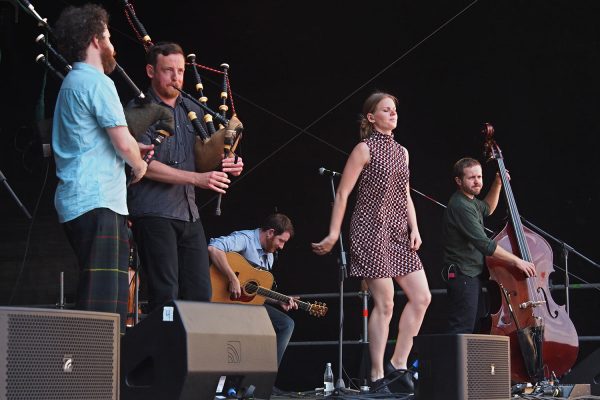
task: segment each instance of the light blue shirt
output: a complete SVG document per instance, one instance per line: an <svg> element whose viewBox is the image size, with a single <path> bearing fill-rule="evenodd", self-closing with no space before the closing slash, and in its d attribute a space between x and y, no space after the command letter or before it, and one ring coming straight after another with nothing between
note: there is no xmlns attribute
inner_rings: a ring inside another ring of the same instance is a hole
<svg viewBox="0 0 600 400"><path fill-rule="evenodd" d="M254 230L247 230L235 231L229 235L211 239L209 245L226 252L237 252L250 262L265 269L270 270L273 264L273 254L264 251L260 243L259 237L260 229L256 229Z"/></svg>
<svg viewBox="0 0 600 400"><path fill-rule="evenodd" d="M116 152L105 128L127 126L124 112L113 81L93 66L78 61L63 81L57 100L53 122L52 143L56 166L56 172L59 180L55 195L55 206L61 223L72 220L93 209L100 208L108 208L121 215L127 215L126 192L124 161Z"/></svg>

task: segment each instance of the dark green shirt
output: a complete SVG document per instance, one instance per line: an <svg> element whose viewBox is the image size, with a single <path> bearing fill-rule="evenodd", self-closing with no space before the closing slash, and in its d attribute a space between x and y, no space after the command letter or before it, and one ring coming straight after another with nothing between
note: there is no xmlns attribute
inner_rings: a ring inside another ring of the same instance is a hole
<svg viewBox="0 0 600 400"><path fill-rule="evenodd" d="M483 218L489 216L489 207L487 203L476 198L471 199L458 189L451 197L443 217L442 236L444 253L443 260L446 265L456 264L464 275L473 277L479 275L483 270L485 256L491 256L496 248L496 243L486 236L483 223Z"/></svg>

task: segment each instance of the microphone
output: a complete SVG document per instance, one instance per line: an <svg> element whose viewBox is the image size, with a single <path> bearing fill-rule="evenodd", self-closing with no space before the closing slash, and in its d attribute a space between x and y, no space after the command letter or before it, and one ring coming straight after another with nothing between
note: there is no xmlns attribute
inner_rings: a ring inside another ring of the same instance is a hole
<svg viewBox="0 0 600 400"><path fill-rule="evenodd" d="M326 176L337 177L342 176L342 174L338 172L327 169L322 167L318 169L320 175Z"/></svg>

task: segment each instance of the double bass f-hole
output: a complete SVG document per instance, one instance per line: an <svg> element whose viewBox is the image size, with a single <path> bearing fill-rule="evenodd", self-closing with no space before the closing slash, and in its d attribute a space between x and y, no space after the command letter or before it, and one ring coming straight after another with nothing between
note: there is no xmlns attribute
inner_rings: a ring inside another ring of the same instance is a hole
<svg viewBox="0 0 600 400"><path fill-rule="evenodd" d="M551 311L550 308L548 301L548 297L546 292L543 288L539 287L537 288L539 294L540 292L543 296L545 300L544 299L543 304L545 304L549 315L553 318L558 318L559 314L559 311L557 310Z"/></svg>

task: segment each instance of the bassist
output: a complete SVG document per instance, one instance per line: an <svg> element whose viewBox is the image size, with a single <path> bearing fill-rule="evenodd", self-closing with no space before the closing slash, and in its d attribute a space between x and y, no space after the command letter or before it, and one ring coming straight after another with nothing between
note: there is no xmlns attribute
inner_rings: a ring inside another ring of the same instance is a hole
<svg viewBox="0 0 600 400"><path fill-rule="evenodd" d="M483 202L475 197L480 194L483 184L481 164L476 160L471 158L462 158L454 164L453 175L458 190L451 197L443 219L444 276L447 280L450 310L448 333L456 334L465 333L475 333L478 307L481 299L481 277L484 267L484 256L492 256L498 258L519 269L527 276L535 276L535 266L531 263L523 260L505 250L487 237L484 230L483 219L493 213L498 203L501 187L501 180L497 177Z"/></svg>
<svg viewBox="0 0 600 400"><path fill-rule="evenodd" d="M229 291L234 298L239 298L242 292L239 280L227 260L225 252L238 252L251 263L270 271L273 265L273 253L284 248L285 244L292 238L294 231L292 223L286 215L276 213L268 216L259 229L235 231L229 235L211 239L208 248L210 260L229 280ZM278 309L279 307L285 311L298 308L297 303L291 297L289 303L285 303L267 299L269 303L265 305L268 314L276 334L277 346L277 360L279 366L294 329L294 320Z"/></svg>

